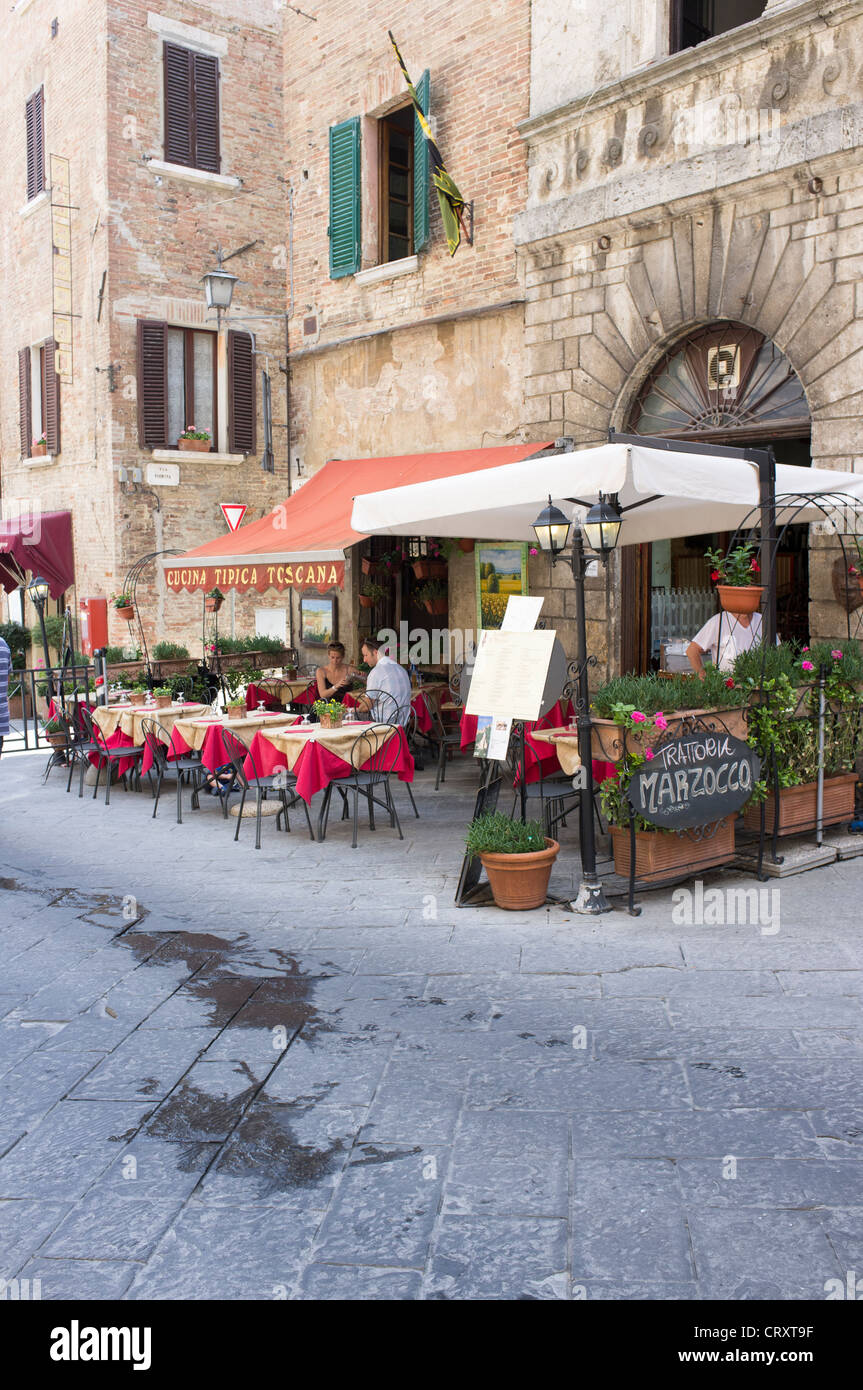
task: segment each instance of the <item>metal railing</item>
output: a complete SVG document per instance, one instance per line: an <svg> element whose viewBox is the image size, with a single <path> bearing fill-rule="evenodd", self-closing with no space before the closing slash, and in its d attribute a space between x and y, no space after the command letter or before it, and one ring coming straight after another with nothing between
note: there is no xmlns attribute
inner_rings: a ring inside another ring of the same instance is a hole
<svg viewBox="0 0 863 1390"><path fill-rule="evenodd" d="M717 610L717 600L713 590L672 588L668 589L653 589L651 595L651 630L655 647L666 642L683 640L690 641Z"/></svg>
<svg viewBox="0 0 863 1390"><path fill-rule="evenodd" d="M71 665L66 667L13 669L10 673L8 692L10 717L10 732L3 738L3 755L21 751L47 749L49 745L41 729L48 716L49 701L47 695L49 675L53 681L55 704L73 718L78 694L89 692L91 702L96 702L94 666Z"/></svg>

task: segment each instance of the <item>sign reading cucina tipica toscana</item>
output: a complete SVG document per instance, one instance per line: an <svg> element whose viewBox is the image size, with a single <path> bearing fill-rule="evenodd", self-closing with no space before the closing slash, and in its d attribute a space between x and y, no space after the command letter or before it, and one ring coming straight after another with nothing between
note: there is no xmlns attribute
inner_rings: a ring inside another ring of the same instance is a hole
<svg viewBox="0 0 863 1390"><path fill-rule="evenodd" d="M658 827L675 830L709 824L737 812L750 798L760 772L760 758L753 748L738 738L720 731L697 731L668 741L654 748L652 757L633 773L627 791L631 807L637 814Z"/></svg>

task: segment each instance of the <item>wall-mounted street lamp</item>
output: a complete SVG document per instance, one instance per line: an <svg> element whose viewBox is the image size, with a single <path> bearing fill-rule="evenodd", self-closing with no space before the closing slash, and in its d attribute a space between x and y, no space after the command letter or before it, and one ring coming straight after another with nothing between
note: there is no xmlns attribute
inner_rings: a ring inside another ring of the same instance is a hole
<svg viewBox="0 0 863 1390"><path fill-rule="evenodd" d="M590 713L584 584L587 564L597 558L605 565L618 542L621 526L621 514L615 498L607 498L600 493L599 501L591 506L581 522L573 525L551 499L532 525L540 548L551 555L552 565L561 557L572 532L570 562L575 583L578 656L576 708L580 758L584 776L580 794L580 845L582 877L578 895L572 906L573 910L583 914L596 915L611 910L597 873L593 814L592 741L592 724ZM583 534L592 549L585 552Z"/></svg>

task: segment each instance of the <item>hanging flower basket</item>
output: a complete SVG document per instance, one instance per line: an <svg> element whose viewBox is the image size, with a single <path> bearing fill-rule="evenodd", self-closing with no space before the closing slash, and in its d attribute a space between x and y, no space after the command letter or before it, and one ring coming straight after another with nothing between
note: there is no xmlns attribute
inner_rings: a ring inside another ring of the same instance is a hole
<svg viewBox="0 0 863 1390"><path fill-rule="evenodd" d="M758 610L764 590L763 586L740 586L717 584L717 591L721 608L732 613L753 613Z"/></svg>
<svg viewBox="0 0 863 1390"><path fill-rule="evenodd" d="M415 578L420 579L441 579L447 576L447 566L445 561L426 559L412 561L412 567Z"/></svg>
<svg viewBox="0 0 863 1390"><path fill-rule="evenodd" d="M206 612L218 612L222 606L224 601L224 596L216 597L206 596L204 600L204 607Z"/></svg>
<svg viewBox="0 0 863 1390"><path fill-rule="evenodd" d="M364 594L360 594L358 597L360 606L367 609L372 609L375 605L375 600L371 596Z"/></svg>
<svg viewBox="0 0 863 1390"><path fill-rule="evenodd" d="M468 538L458 538L457 543L460 550L466 553L470 553L474 551L475 547L475 540Z"/></svg>
<svg viewBox="0 0 863 1390"><path fill-rule="evenodd" d="M445 615L448 611L448 600L445 596L441 598L437 598L425 600L424 605L429 614L437 616Z"/></svg>
<svg viewBox="0 0 863 1390"><path fill-rule="evenodd" d="M129 605L116 608L116 612L120 619L131 622L133 620L135 611L133 605Z"/></svg>
<svg viewBox="0 0 863 1390"><path fill-rule="evenodd" d="M368 556L364 556L361 560L361 570L362 574L371 576L377 573L379 566L379 562Z"/></svg>

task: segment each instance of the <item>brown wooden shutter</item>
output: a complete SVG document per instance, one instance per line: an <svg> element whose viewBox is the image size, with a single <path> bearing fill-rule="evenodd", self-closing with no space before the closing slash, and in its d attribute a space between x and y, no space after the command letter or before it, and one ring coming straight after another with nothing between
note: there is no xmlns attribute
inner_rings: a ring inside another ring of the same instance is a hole
<svg viewBox="0 0 863 1390"><path fill-rule="evenodd" d="M56 342L48 339L44 345L44 419L43 426L46 438L47 452L51 455L59 454L61 449L60 430L60 379L56 370Z"/></svg>
<svg viewBox="0 0 863 1390"><path fill-rule="evenodd" d="M193 54L188 50L177 45L164 43L164 95L165 161L189 166L193 163L192 114L193 92Z"/></svg>
<svg viewBox="0 0 863 1390"><path fill-rule="evenodd" d="M137 320L137 381L139 446L147 448L167 448L168 441L167 323L159 321Z"/></svg>
<svg viewBox="0 0 863 1390"><path fill-rule="evenodd" d="M19 416L20 444L22 457L30 457L32 449L31 367L30 347L19 350L18 354L19 376Z"/></svg>
<svg viewBox="0 0 863 1390"><path fill-rule="evenodd" d="M25 114L26 126L27 160L27 200L31 200L45 189L44 167L44 88L40 87L36 93L27 101Z"/></svg>
<svg viewBox="0 0 863 1390"><path fill-rule="evenodd" d="M229 427L229 451L235 453L254 453L256 446L256 419L255 360L251 335L247 333L228 332L228 388L230 408Z"/></svg>
<svg viewBox="0 0 863 1390"><path fill-rule="evenodd" d="M220 170L219 121L219 66L217 57L193 53L194 96L193 105L194 165L200 169L216 172Z"/></svg>

